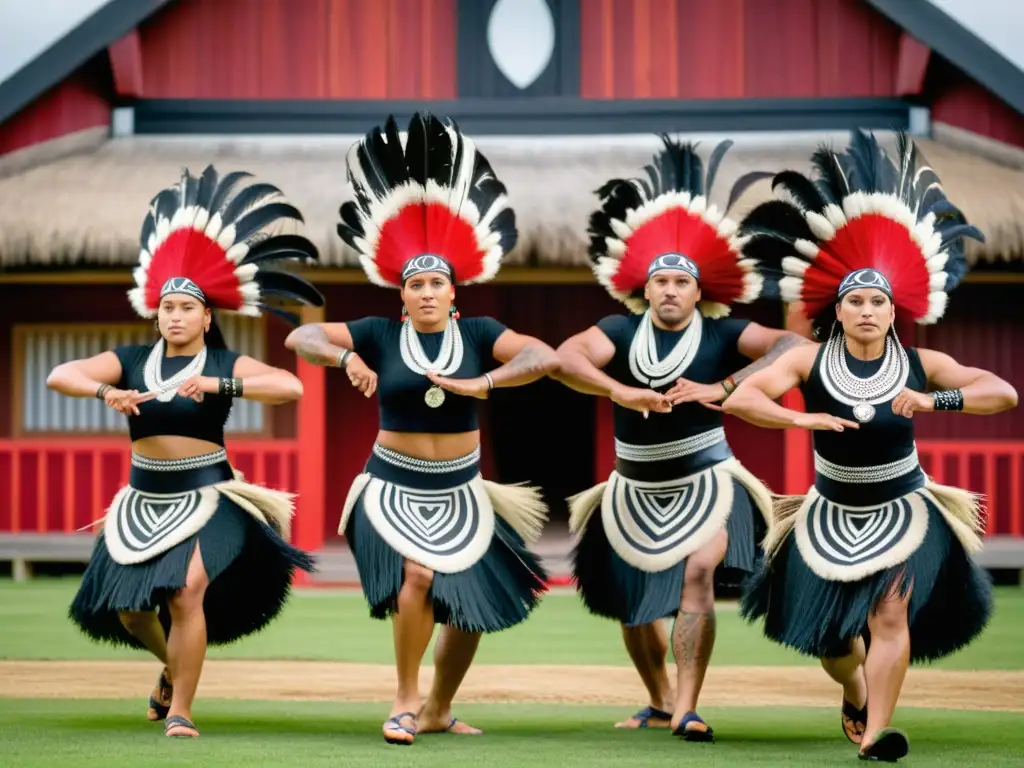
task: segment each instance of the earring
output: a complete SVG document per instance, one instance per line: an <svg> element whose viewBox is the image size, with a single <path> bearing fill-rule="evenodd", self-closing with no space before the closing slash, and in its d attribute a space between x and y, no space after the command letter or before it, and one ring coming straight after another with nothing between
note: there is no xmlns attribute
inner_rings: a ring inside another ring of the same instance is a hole
<svg viewBox="0 0 1024 768"><path fill-rule="evenodd" d="M401 315L401 320L404 320L403 321L407 319L409 315L407 308L403 305Z"/></svg>
<svg viewBox="0 0 1024 768"><path fill-rule="evenodd" d="M450 318L455 319L460 319L460 315L457 309L454 304L450 306L449 312Z"/></svg>

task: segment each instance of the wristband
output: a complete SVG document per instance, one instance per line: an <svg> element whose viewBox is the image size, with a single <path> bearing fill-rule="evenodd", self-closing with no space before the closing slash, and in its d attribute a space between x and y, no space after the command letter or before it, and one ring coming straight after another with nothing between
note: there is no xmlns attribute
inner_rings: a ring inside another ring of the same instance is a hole
<svg viewBox="0 0 1024 768"><path fill-rule="evenodd" d="M351 350L345 349L339 356L337 366L338 367L344 370L347 364L349 357L353 354Z"/></svg>
<svg viewBox="0 0 1024 768"><path fill-rule="evenodd" d="M955 390L950 390L936 391L931 393L936 411L963 411L964 400L961 389Z"/></svg>
<svg viewBox="0 0 1024 768"><path fill-rule="evenodd" d="M243 389L242 378L223 378L219 379L218 394L224 396L235 398L242 397Z"/></svg>
<svg viewBox="0 0 1024 768"><path fill-rule="evenodd" d="M115 387L109 384L102 384L97 390L96 395L95 395L98 399L103 400L105 399L105 395Z"/></svg>
<svg viewBox="0 0 1024 768"><path fill-rule="evenodd" d="M485 372L484 375L488 383L488 391L493 390L494 386L493 380L490 374Z"/></svg>

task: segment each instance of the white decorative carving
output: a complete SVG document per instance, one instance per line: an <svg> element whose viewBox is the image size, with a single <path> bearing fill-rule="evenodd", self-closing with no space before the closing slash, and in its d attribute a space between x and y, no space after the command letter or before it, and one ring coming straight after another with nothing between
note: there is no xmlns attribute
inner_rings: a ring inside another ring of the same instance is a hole
<svg viewBox="0 0 1024 768"><path fill-rule="evenodd" d="M543 73L551 60L554 51L555 35L554 21L548 3L544 0L499 0L492 9L488 23L487 34L488 48L497 67L511 83L520 89L526 89Z"/></svg>

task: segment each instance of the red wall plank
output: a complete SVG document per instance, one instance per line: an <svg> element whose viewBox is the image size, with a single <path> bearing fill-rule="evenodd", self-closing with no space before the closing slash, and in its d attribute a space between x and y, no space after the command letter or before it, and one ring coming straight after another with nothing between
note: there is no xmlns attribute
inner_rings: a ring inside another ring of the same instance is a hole
<svg viewBox="0 0 1024 768"><path fill-rule="evenodd" d="M455 98L456 92L456 0L382 0L368 3L363 0L180 0L153 17L140 28L147 98L304 99L372 99Z"/></svg>
<svg viewBox="0 0 1024 768"><path fill-rule="evenodd" d="M97 77L85 67L0 125L0 155L88 128L110 125L111 108L105 90L96 85Z"/></svg>
<svg viewBox="0 0 1024 768"><path fill-rule="evenodd" d="M884 96L893 95L900 29L858 0L714 0L590 0L581 4L581 94L586 98L752 98Z"/></svg>
<svg viewBox="0 0 1024 768"><path fill-rule="evenodd" d="M1019 146L1024 146L1024 118L1011 107L949 63L934 54L926 80L926 93L931 97L932 121L947 123L1000 141Z"/></svg>

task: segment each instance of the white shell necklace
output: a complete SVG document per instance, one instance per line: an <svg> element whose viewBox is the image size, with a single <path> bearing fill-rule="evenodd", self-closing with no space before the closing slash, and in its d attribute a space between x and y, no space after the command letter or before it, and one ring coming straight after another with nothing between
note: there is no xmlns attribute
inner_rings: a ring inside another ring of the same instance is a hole
<svg viewBox="0 0 1024 768"><path fill-rule="evenodd" d="M439 353L434 360L430 360L426 354L411 319L406 319L403 324L400 336L400 350L403 363L413 372L424 375L431 370L442 376L449 376L458 370L463 360L463 342L458 322L455 318L449 318L442 337ZM444 390L434 384L427 392L424 399L429 407L436 408L443 404L445 397Z"/></svg>
<svg viewBox="0 0 1024 768"><path fill-rule="evenodd" d="M886 336L884 356L879 370L865 379L852 374L846 359L846 339L843 333L831 335L826 343L819 367L819 372L823 385L830 396L842 403L852 406L854 418L862 422L870 421L875 415L874 405L891 400L903 390L909 377L909 359L903 347L890 335Z"/></svg>
<svg viewBox="0 0 1024 768"><path fill-rule="evenodd" d="M162 402L168 402L176 396L176 391L186 380L202 373L207 359L207 347L204 345L198 354L180 371L168 379L164 379L162 375L162 362L164 358L165 341L162 337L153 347L144 366L143 376L147 391L160 393L156 399Z"/></svg>
<svg viewBox="0 0 1024 768"><path fill-rule="evenodd" d="M629 352L629 364L631 372L637 380L653 388L657 388L680 377L692 362L696 355L702 339L702 317L699 311L695 310L690 323L664 360L659 360L655 332L650 308L644 314L634 335Z"/></svg>

